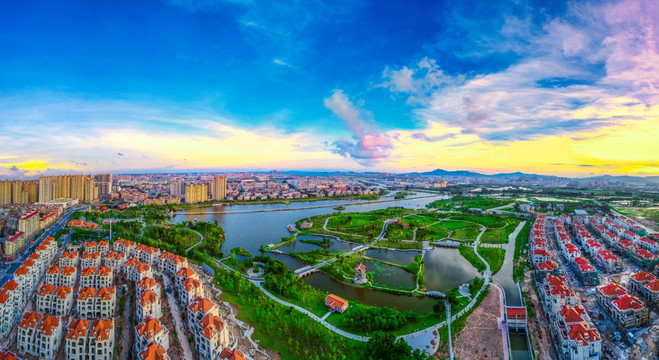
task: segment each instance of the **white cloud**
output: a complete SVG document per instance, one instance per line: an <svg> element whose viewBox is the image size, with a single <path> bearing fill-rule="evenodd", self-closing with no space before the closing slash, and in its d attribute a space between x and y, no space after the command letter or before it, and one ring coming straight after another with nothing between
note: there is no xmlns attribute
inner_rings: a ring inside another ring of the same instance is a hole
<svg viewBox="0 0 659 360"><path fill-rule="evenodd" d="M354 105L341 89L335 89L331 97L323 99L325 107L331 111L339 118L343 121L352 134L352 139L343 137L331 143L332 152L339 154L347 158L351 158L363 165L370 166L387 157L388 153L391 148L391 143L387 135L377 129L373 124L366 121L363 117L371 117L370 113L357 109Z"/></svg>

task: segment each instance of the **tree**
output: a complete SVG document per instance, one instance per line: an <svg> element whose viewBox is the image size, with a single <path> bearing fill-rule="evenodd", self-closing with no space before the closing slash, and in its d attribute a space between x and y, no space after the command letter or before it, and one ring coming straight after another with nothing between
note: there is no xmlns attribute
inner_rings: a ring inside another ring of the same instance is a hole
<svg viewBox="0 0 659 360"><path fill-rule="evenodd" d="M379 331L375 331L367 343L367 352L371 360L421 360L426 359L426 356L418 350L413 351L410 345L401 338L397 339L394 334L386 333Z"/></svg>

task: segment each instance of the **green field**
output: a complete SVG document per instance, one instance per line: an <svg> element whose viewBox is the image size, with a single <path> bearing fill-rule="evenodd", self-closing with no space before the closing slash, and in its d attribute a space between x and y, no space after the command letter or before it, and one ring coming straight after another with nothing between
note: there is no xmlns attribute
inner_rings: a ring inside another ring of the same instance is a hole
<svg viewBox="0 0 659 360"><path fill-rule="evenodd" d="M484 210L498 207L510 204L514 202L514 199L488 197L484 196L475 196L471 197L458 195L450 199L437 200L425 206L427 207L442 210L453 210L466 211L470 208L479 208Z"/></svg>
<svg viewBox="0 0 659 360"><path fill-rule="evenodd" d="M380 235L385 220L399 218L414 212L414 210L395 207L384 209L363 213L336 213L328 215L321 215L297 221L298 225L305 221L313 222L313 226L309 229L305 230L304 233L338 233L354 235L359 237L374 238ZM327 220L327 232L322 228Z"/></svg>
<svg viewBox="0 0 659 360"><path fill-rule="evenodd" d="M481 238L481 242L486 243L493 243L497 244L508 243L508 239L509 235L513 232L520 222L520 220L511 218L507 218L504 220L505 224L503 227L496 228L492 228L488 227Z"/></svg>
<svg viewBox="0 0 659 360"><path fill-rule="evenodd" d="M505 250L501 248L492 248L480 246L478 248L479 254L487 261L493 274L500 270L505 256ZM472 245L463 244L459 248L459 253L472 264L478 271L486 271L486 266L475 253Z"/></svg>
<svg viewBox="0 0 659 360"><path fill-rule="evenodd" d="M614 209L619 212L625 215L643 220L649 221L653 222L656 226L659 226L659 207L615 207Z"/></svg>

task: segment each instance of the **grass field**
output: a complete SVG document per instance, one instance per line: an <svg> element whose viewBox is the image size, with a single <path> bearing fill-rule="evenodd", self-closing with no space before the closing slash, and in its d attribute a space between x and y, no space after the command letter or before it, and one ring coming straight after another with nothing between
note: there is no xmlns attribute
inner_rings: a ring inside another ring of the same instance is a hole
<svg viewBox="0 0 659 360"><path fill-rule="evenodd" d="M517 219L510 218L506 218L505 221L507 225L501 228L492 228L488 227L481 238L481 242L486 243L493 243L497 244L508 243L508 239L509 235L513 232L518 225L520 221Z"/></svg>
<svg viewBox="0 0 659 360"><path fill-rule="evenodd" d="M625 215L636 218L640 220L645 220L645 222L652 222L655 226L659 226L659 207L616 207L615 210Z"/></svg>
<svg viewBox="0 0 659 360"><path fill-rule="evenodd" d="M501 248L494 248L478 246L478 250L479 254L490 264L490 268L493 274L499 271L502 267L505 255L505 250Z"/></svg>
<svg viewBox="0 0 659 360"><path fill-rule="evenodd" d="M458 209L462 211L466 211L471 208L489 209L513 203L514 199L500 198L495 198L483 196L468 197L466 196L455 196L450 199L438 200L426 205L429 208L444 210Z"/></svg>
<svg viewBox="0 0 659 360"><path fill-rule="evenodd" d="M485 263L480 260L475 253L473 247L469 244L464 244L458 248L461 255L471 263L477 270L481 271L485 271L486 267Z"/></svg>
<svg viewBox="0 0 659 360"><path fill-rule="evenodd" d="M480 229L472 226L454 231L450 236L451 238L459 240L475 240L480 232Z"/></svg>
<svg viewBox="0 0 659 360"><path fill-rule="evenodd" d="M479 246L478 249L479 254L487 261L493 274L497 272L501 269L505 255L505 250L500 248L492 248ZM459 253L472 264L478 271L486 271L486 266L474 252L473 246L465 244L459 247Z"/></svg>

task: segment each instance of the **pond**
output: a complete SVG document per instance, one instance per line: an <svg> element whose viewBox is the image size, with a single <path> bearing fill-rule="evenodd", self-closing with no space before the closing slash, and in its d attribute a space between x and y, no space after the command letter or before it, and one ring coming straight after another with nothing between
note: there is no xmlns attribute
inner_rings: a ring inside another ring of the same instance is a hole
<svg viewBox="0 0 659 360"><path fill-rule="evenodd" d="M305 252L322 249L325 249L319 245L311 243L307 243L300 241L305 239L312 240L321 240L328 239L332 244L326 249L331 252L339 252L348 251L357 246L362 244L352 243L345 241L337 240L336 238L316 235L299 235L295 242L278 247L277 250L285 252Z"/></svg>
<svg viewBox="0 0 659 360"><path fill-rule="evenodd" d="M383 306L390 307L400 311L412 311L420 313L432 312L432 307L440 300L427 297L416 297L393 294L377 290L352 286L338 281L323 273L316 273L304 278L305 282L316 288L336 295L348 300L357 301L363 304L382 307Z"/></svg>
<svg viewBox="0 0 659 360"><path fill-rule="evenodd" d="M379 284L394 288L413 289L416 287L415 278L413 274L398 267L391 265L371 260L366 260L362 262L365 266L367 272L373 272L373 279L376 284Z"/></svg>
<svg viewBox="0 0 659 360"><path fill-rule="evenodd" d="M425 258L425 270L424 274L426 286L428 290L432 290L446 292L464 283L471 283L475 277L480 275L477 269L459 253L459 249L449 248L436 248L427 252Z"/></svg>
<svg viewBox="0 0 659 360"><path fill-rule="evenodd" d="M404 265L411 264L413 261L415 256L422 254L420 251L406 251L383 249L370 249L365 252L365 256L381 260L400 264Z"/></svg>

